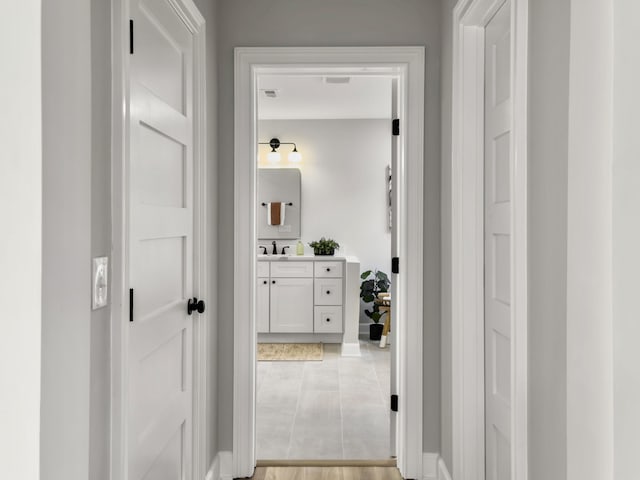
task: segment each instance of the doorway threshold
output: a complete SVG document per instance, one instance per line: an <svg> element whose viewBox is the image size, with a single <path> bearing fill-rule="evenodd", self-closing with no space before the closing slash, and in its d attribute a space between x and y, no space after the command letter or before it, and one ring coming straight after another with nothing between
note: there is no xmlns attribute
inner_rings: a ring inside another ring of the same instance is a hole
<svg viewBox="0 0 640 480"><path fill-rule="evenodd" d="M257 460L256 467L397 467L396 457L388 459L369 460L363 459L357 459L353 460L343 459L336 460L324 459L277 460Z"/></svg>

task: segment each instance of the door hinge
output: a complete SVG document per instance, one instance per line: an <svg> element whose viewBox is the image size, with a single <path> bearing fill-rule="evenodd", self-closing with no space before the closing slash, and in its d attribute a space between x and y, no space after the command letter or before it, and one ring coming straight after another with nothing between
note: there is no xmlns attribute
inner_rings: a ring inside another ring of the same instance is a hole
<svg viewBox="0 0 640 480"><path fill-rule="evenodd" d="M134 23L133 19L130 19L129 24L129 28L130 38L129 40L130 54L134 54Z"/></svg>
<svg viewBox="0 0 640 480"><path fill-rule="evenodd" d="M129 321L131 322L135 321L133 319L134 299L134 289L130 287L129 296Z"/></svg>
<svg viewBox="0 0 640 480"><path fill-rule="evenodd" d="M392 260L391 269L393 274L398 274L399 272L399 257L393 257Z"/></svg>
<svg viewBox="0 0 640 480"><path fill-rule="evenodd" d="M392 122L392 135L395 136L399 136L400 134L400 120L398 119L393 119Z"/></svg>
<svg viewBox="0 0 640 480"><path fill-rule="evenodd" d="M398 395L394 394L392 394L391 397L390 405L391 407L391 411L396 412L398 412Z"/></svg>

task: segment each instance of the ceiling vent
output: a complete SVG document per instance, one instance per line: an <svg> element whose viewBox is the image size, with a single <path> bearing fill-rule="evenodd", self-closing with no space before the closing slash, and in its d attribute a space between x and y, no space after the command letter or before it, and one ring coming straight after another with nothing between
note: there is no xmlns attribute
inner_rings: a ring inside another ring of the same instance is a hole
<svg viewBox="0 0 640 480"><path fill-rule="evenodd" d="M278 96L278 90L274 89L263 89L262 92L263 93L265 97L272 98L277 98Z"/></svg>
<svg viewBox="0 0 640 480"><path fill-rule="evenodd" d="M325 76L324 78L323 76L324 82L324 83L329 84L346 84L350 83L351 77L347 76Z"/></svg>

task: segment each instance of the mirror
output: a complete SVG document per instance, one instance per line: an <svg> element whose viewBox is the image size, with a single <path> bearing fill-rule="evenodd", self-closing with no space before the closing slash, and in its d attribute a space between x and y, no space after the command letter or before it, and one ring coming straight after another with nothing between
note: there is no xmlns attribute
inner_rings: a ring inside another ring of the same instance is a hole
<svg viewBox="0 0 640 480"><path fill-rule="evenodd" d="M293 168L259 168L257 186L257 231L259 240L270 239L298 239L301 235L301 173L299 169ZM284 215L284 219L280 218L278 223L277 213ZM281 204L276 206L272 204Z"/></svg>

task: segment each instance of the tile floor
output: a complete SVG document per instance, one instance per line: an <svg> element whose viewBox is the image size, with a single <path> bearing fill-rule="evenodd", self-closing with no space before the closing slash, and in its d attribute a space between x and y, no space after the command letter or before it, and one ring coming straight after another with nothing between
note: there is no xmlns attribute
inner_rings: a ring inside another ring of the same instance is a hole
<svg viewBox="0 0 640 480"><path fill-rule="evenodd" d="M324 361L320 362L258 362L257 373L257 458L261 460L274 459L389 459L389 395L390 361L389 348L380 349L377 344L366 339L360 339L362 357L341 357L339 344L324 344Z"/></svg>

